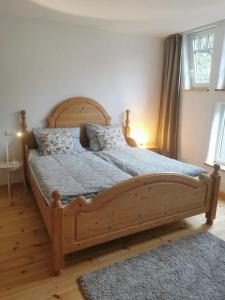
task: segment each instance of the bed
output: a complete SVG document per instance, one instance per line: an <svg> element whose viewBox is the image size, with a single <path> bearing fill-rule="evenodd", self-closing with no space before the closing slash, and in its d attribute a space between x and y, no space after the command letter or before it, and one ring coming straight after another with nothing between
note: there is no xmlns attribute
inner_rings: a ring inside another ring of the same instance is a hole
<svg viewBox="0 0 225 300"><path fill-rule="evenodd" d="M209 175L203 173L194 177L182 174L154 172L134 177L122 174L122 181L113 185L102 192L94 194L93 197L75 196L67 203L63 201L59 190L53 190L52 195L52 203L48 202L39 185L29 162L30 150L37 148L33 134L27 128L26 110L20 113L23 133L25 173L35 197L50 237L52 245L53 269L56 275L60 274L64 267L64 255L108 241L177 220L203 213L206 213L207 224L211 225L215 219L220 183L219 166L215 164L213 173ZM88 146L88 141L85 130L85 123L94 123L104 125L110 125L110 117L103 107L94 100L82 97L75 97L62 102L52 111L47 120L48 128L62 128L81 127L81 140L82 146ZM127 142L130 146L136 146L135 142L129 136L129 111L126 111L124 131Z"/></svg>

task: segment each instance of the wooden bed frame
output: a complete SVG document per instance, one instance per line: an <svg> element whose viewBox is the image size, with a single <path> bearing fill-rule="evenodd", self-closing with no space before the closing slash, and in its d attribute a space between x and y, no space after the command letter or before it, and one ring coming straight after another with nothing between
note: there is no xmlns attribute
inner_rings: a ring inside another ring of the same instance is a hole
<svg viewBox="0 0 225 300"><path fill-rule="evenodd" d="M53 191L52 196L54 201L52 206L48 205L39 188L29 167L28 160L29 149L37 147L32 133L27 131L26 112L21 110L24 147L24 157L26 177L30 184L48 231L52 243L54 274L60 274L64 266L64 255L101 243L171 222L206 212L207 224L211 225L215 218L220 184L219 165L214 165L214 171L210 176L202 174L197 178L175 174L150 174L131 178L116 185L99 194L88 203L84 197L77 197L67 205L62 205L60 198L60 191ZM110 125L110 117L103 107L95 101L84 97L76 97L64 101L55 108L48 118L48 127L52 128L69 127L81 127L81 143L85 146L89 145L83 125L88 122L106 125ZM129 137L129 111L126 111L125 135L129 145L135 146L135 142Z"/></svg>

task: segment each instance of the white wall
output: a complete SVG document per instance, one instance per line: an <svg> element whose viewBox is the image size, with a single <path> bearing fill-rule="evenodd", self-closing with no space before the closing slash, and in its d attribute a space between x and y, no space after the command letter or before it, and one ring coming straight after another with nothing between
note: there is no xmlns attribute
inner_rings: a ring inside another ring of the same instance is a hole
<svg viewBox="0 0 225 300"><path fill-rule="evenodd" d="M225 91L215 91L218 85L220 71L221 67L222 59L225 55L223 45L225 34L225 21L217 23L215 39L215 48L213 56L211 79L210 88L209 92L191 91L183 91L182 96L180 123L179 153L179 159L205 167L204 163L206 160L209 143L210 134L212 121L215 105L218 102L225 102ZM225 192L225 171L221 171L222 179L221 190ZM207 169L212 173L212 168L208 167Z"/></svg>
<svg viewBox="0 0 225 300"><path fill-rule="evenodd" d="M145 128L149 135L149 142L155 142L161 82L161 74L163 58L163 39L146 36L116 33L75 26L32 19L5 17L1 17L0 22L0 129L7 128L19 128L19 116L18 112L22 109L26 109L28 114L28 123L30 128L44 125L44 121L51 109L60 101L73 96L86 96L98 100L111 115L113 123L121 123L123 113L128 107L131 111L131 119L134 124ZM0 183L5 182L3 174L1 174ZM4 151L0 151L3 156Z"/></svg>

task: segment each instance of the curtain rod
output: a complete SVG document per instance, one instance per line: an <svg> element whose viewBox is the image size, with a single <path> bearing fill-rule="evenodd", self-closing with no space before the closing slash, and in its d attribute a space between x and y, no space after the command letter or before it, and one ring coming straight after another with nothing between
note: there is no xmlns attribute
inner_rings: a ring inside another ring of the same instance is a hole
<svg viewBox="0 0 225 300"><path fill-rule="evenodd" d="M225 19L221 19L223 20L216 21L212 23L198 27L188 30L181 32L181 34L185 34L194 32L198 31L202 31L205 30L210 29L216 26L216 25L224 22L225 24Z"/></svg>

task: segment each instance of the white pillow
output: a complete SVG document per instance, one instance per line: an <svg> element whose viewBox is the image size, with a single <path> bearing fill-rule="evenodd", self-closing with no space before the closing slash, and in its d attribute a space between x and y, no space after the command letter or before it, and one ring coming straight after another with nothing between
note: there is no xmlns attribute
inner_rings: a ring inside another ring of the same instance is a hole
<svg viewBox="0 0 225 300"><path fill-rule="evenodd" d="M71 131L65 130L66 131L59 132L55 132L51 131L47 132L42 132L40 136L41 140L42 146L43 155L65 154L73 153L73 139Z"/></svg>
<svg viewBox="0 0 225 300"><path fill-rule="evenodd" d="M102 149L103 150L122 149L128 147L121 127L112 127L109 129L101 129L97 130L97 136Z"/></svg>

